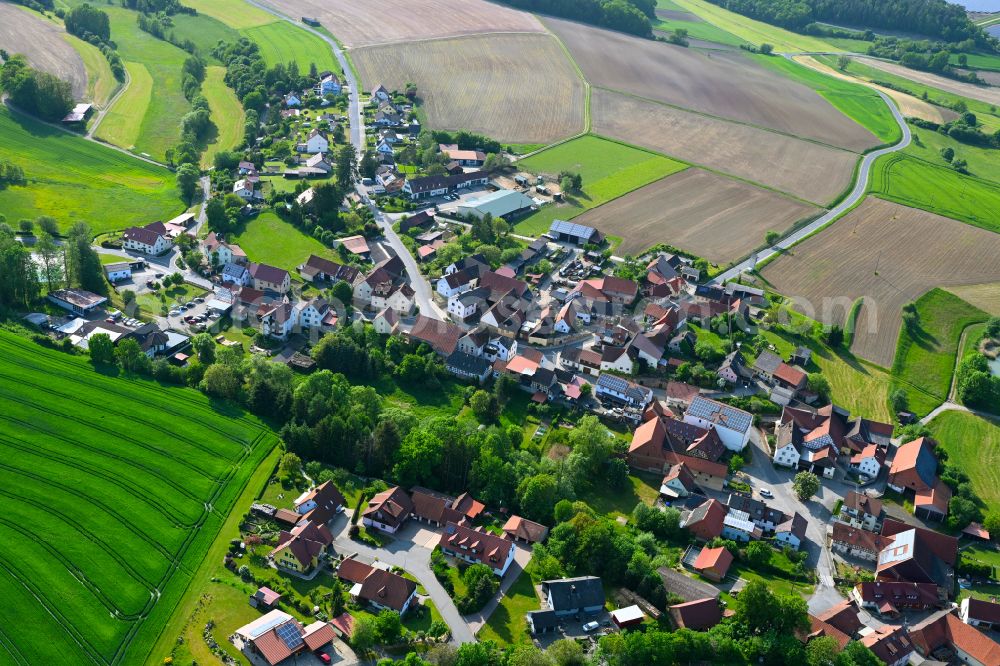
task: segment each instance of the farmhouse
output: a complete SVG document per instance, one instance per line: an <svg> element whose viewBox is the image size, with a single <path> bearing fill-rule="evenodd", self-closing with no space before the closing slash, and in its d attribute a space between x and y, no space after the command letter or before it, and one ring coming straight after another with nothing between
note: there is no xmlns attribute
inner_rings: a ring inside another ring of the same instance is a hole
<svg viewBox="0 0 1000 666"><path fill-rule="evenodd" d="M155 222L143 227L132 227L125 230L122 235L123 249L131 250L154 256L162 254L173 247L173 241L168 237L165 226L162 222Z"/></svg>
<svg viewBox="0 0 1000 666"><path fill-rule="evenodd" d="M430 176L408 179L403 187L403 192L413 200L440 196L461 189L465 189L478 186L485 186L489 181L489 177L482 171L445 176Z"/></svg>
<svg viewBox="0 0 1000 666"><path fill-rule="evenodd" d="M833 523L832 540L832 548L837 551L863 560L874 561L878 559L878 555L887 544L892 540L870 531L856 528L846 523L837 521Z"/></svg>
<svg viewBox="0 0 1000 666"><path fill-rule="evenodd" d="M517 191L511 190L500 190L475 198L465 200L457 206L456 211L460 216L469 216L482 220L487 214L496 219L502 218L508 220L530 211L535 204L533 199Z"/></svg>
<svg viewBox="0 0 1000 666"><path fill-rule="evenodd" d="M699 396L694 398L684 414L684 422L704 428L715 430L727 449L734 451L742 451L748 442L753 422L753 417L750 413L710 399Z"/></svg>
<svg viewBox="0 0 1000 666"><path fill-rule="evenodd" d="M548 234L554 240L573 243L580 246L589 244L596 245L601 245L604 241L604 236L596 229L587 226L561 220L554 220L550 227Z"/></svg>
<svg viewBox="0 0 1000 666"><path fill-rule="evenodd" d="M439 150L451 160L458 162L462 167L481 167L485 163L486 155L484 152L477 150L460 150L456 144L439 144Z"/></svg>
<svg viewBox="0 0 1000 666"><path fill-rule="evenodd" d="M256 263L250 263L248 268L252 281L252 285L254 289L259 291L285 293L290 289L290 276L286 270L264 264Z"/></svg>
<svg viewBox="0 0 1000 666"><path fill-rule="evenodd" d="M514 560L516 549L514 542L485 531L462 526L448 521L442 533L438 544L444 553L471 564L485 564L498 576L502 577L507 571Z"/></svg>
<svg viewBox="0 0 1000 666"><path fill-rule="evenodd" d="M917 651L928 660L933 659L938 655L953 654L956 661L973 666L991 666L1000 663L1000 645L987 634L965 623L950 610L941 610L911 628L912 641ZM988 602L978 602L984 604Z"/></svg>
<svg viewBox="0 0 1000 666"><path fill-rule="evenodd" d="M937 481L937 460L933 452L934 441L924 436L902 445L898 448L890 470L888 484L899 493L905 490L912 490L916 492L932 490Z"/></svg>

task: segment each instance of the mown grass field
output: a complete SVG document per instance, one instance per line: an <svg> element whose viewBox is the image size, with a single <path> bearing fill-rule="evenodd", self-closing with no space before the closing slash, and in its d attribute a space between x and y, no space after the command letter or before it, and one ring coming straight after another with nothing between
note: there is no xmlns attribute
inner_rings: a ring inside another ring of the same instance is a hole
<svg viewBox="0 0 1000 666"><path fill-rule="evenodd" d="M183 40L191 40L195 45L200 55L210 61L210 53L220 41L235 42L241 37L240 33L225 22L200 11L198 15L180 14L174 14L171 18L173 25L172 30L176 39ZM248 3L241 3L240 13L253 8Z"/></svg>
<svg viewBox="0 0 1000 666"><path fill-rule="evenodd" d="M206 149L202 157L202 166L206 168L212 164L214 157L218 152L231 150L242 142L244 132L245 112L234 91L224 83L225 68L220 66L209 66L206 71L206 78L202 86L202 91L209 104L212 121L216 127L217 133Z"/></svg>
<svg viewBox="0 0 1000 666"><path fill-rule="evenodd" d="M568 219L673 173L683 170L687 165L663 156L592 135L587 135L551 148L519 162L519 167L535 174L544 174L555 178L563 170L579 173L583 179L582 194L565 196L567 204L547 206L516 225L518 233L531 235L545 233L554 219Z"/></svg>
<svg viewBox="0 0 1000 666"><path fill-rule="evenodd" d="M953 169L901 153L895 153L880 158L873 167L868 191L888 200L932 212L996 232L1000 232L1000 184L970 176L964 176Z"/></svg>
<svg viewBox="0 0 1000 666"><path fill-rule="evenodd" d="M170 219L185 208L178 195L173 174L167 170L135 159L111 149L50 127L24 115L14 115L7 107L0 107L0 159L10 160L23 168L29 184L0 190L0 209L9 221L46 215L56 218L63 230L79 220L87 221L95 233L124 228L144 220Z"/></svg>
<svg viewBox="0 0 1000 666"><path fill-rule="evenodd" d="M97 138L127 149L132 149L140 139L143 121L151 99L154 85L153 80L146 66L140 63L126 62L125 67L129 75L128 86L114 105L104 117L95 134Z"/></svg>
<svg viewBox="0 0 1000 666"><path fill-rule="evenodd" d="M259 26L274 22L277 18L272 14L249 4L241 0L182 0L181 4L194 8L201 14L211 17L237 30Z"/></svg>
<svg viewBox="0 0 1000 666"><path fill-rule="evenodd" d="M962 332L967 326L988 319L988 314L950 293L939 289L933 289L915 302L919 318L919 324L912 332L904 325L900 330L896 353L891 372L893 388L899 386L907 392L910 410L923 417L947 399L956 363L958 348Z"/></svg>
<svg viewBox="0 0 1000 666"><path fill-rule="evenodd" d="M769 43L779 52L792 51L811 51L827 52L843 50L818 38L799 34L749 18L702 0L674 0L676 5L699 16L708 22L754 45Z"/></svg>
<svg viewBox="0 0 1000 666"><path fill-rule="evenodd" d="M232 242L239 244L247 254L256 261L282 268L294 273L297 266L307 260L310 254L336 259L336 253L318 240L302 232L270 211L266 211L251 220L233 237Z"/></svg>
<svg viewBox="0 0 1000 666"><path fill-rule="evenodd" d="M69 44L79 53L87 73L87 88L86 97L99 107L104 107L113 95L120 84L115 78L107 60L97 47L74 36L67 33L63 36Z"/></svg>
<svg viewBox="0 0 1000 666"><path fill-rule="evenodd" d="M160 161L164 160L166 150L179 141L181 119L191 108L181 89L181 67L188 54L183 50L140 30L136 24L137 12L109 5L100 8L109 15L112 39L116 43L118 52L125 63L145 66L150 80L142 82L136 91L127 91L115 104L112 111L119 120L105 126L103 121L95 135L113 144L147 154ZM67 4L74 6L83 4L82 0L68 0ZM138 133L134 129L139 118ZM132 74L137 68L133 67L128 69Z"/></svg>
<svg viewBox="0 0 1000 666"><path fill-rule="evenodd" d="M763 56L758 56L754 59L763 66L772 68L793 79L813 89L840 111L865 128L885 143L892 144L901 140L901 131L889 108L876 91L867 87L825 75L815 70L788 59Z"/></svg>
<svg viewBox="0 0 1000 666"><path fill-rule="evenodd" d="M335 58L330 47L319 37L287 22L279 20L269 24L242 29L242 34L259 44L261 54L269 67L281 63L296 62L301 73L308 73L311 64L315 63L319 71L328 71L340 72L340 67Z"/></svg>
<svg viewBox="0 0 1000 666"><path fill-rule="evenodd" d="M990 71L1000 71L1000 56L984 54L978 54L966 53L967 60L966 67L973 69L978 69ZM951 54L950 60L950 64L954 66L959 66L959 54Z"/></svg>
<svg viewBox="0 0 1000 666"><path fill-rule="evenodd" d="M920 141L914 140L903 152L938 166L949 169L954 168L941 155L941 149L950 148L955 152L954 159L962 159L968 163L967 169L971 176L992 182L1000 185L1000 150L979 147L959 142L952 138L939 132L919 128L911 124L911 130Z"/></svg>
<svg viewBox="0 0 1000 666"><path fill-rule="evenodd" d="M948 453L949 462L967 473L976 493L987 504L987 513L994 513L1000 510L1000 422L983 418L970 413L955 411L948 411L937 416L929 425L932 435Z"/></svg>
<svg viewBox="0 0 1000 666"><path fill-rule="evenodd" d="M164 388L153 382L112 378L95 371L85 359L66 356L7 333L0 333L0 393L2 397L0 487L5 509L0 522L0 586L6 601L0 609L3 627L17 627L17 632L4 631L4 645L14 663L135 664L146 656L251 474L277 441L259 422L226 405L214 404L196 391Z"/></svg>
<svg viewBox="0 0 1000 666"><path fill-rule="evenodd" d="M653 29L670 33L678 29L687 30L689 39L701 40L725 45L738 46L746 43L746 40L736 36L717 26L704 21L661 18L652 20Z"/></svg>

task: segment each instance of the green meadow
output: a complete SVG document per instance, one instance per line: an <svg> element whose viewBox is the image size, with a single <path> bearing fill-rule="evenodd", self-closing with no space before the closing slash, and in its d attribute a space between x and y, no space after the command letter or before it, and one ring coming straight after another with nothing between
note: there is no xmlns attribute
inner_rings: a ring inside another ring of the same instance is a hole
<svg viewBox="0 0 1000 666"><path fill-rule="evenodd" d="M256 261L283 268L294 274L297 266L306 261L311 253L336 260L336 253L317 239L304 233L290 224L284 221L271 211L265 211L248 222L232 238L232 242L239 244L246 253Z"/></svg>
<svg viewBox="0 0 1000 666"><path fill-rule="evenodd" d="M142 663L254 470L278 440L256 420L187 388L166 388L152 381L109 377L94 369L85 358L68 356L7 333L0 333L0 398L3 402L0 433L0 493L6 510L0 520L0 589L4 596L0 619L5 627L18 627L16 632L3 631L4 647L15 663L62 663L85 664Z"/></svg>
<svg viewBox="0 0 1000 666"><path fill-rule="evenodd" d="M0 107L0 159L11 161L23 167L28 185L0 189L0 209L9 221L46 215L56 218L63 230L80 220L87 222L95 233L125 228L137 223L170 218L185 210L176 189L174 175L168 170L139 160L99 144L51 127L24 115L12 113L7 107Z"/></svg>
<svg viewBox="0 0 1000 666"><path fill-rule="evenodd" d="M340 68L328 44L315 35L286 21L280 20L269 24L243 29L241 33L258 44L261 54L268 66L296 62L301 72L305 73L309 71L310 65L314 63L319 71L330 71L339 72Z"/></svg>

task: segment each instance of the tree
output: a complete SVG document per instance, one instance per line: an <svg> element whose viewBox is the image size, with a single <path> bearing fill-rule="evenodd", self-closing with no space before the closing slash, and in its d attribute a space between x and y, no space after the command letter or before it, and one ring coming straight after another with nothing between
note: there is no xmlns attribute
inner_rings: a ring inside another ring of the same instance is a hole
<svg viewBox="0 0 1000 666"><path fill-rule="evenodd" d="M54 236L58 235L59 229L57 220L53 217L42 215L35 219L36 225L44 232L54 237Z"/></svg>
<svg viewBox="0 0 1000 666"><path fill-rule="evenodd" d="M844 340L844 331L840 326L835 324L829 327L826 331L826 342L830 347L837 348L843 344Z"/></svg>
<svg viewBox="0 0 1000 666"><path fill-rule="evenodd" d="M402 627L400 615L390 610L383 610L374 618L373 625L375 635L379 643L385 644L389 644L397 642L402 633Z"/></svg>
<svg viewBox="0 0 1000 666"><path fill-rule="evenodd" d="M302 472L302 461L300 457L294 453L289 452L281 456L278 467L278 478L283 482L289 482L299 477Z"/></svg>
<svg viewBox="0 0 1000 666"><path fill-rule="evenodd" d="M771 631L777 634L792 634L797 630L803 630L809 627L808 610L805 600L797 596L774 594L763 580L754 580L749 583L735 600L735 621L744 630L751 634L760 634Z"/></svg>
<svg viewBox="0 0 1000 666"><path fill-rule="evenodd" d="M198 189L198 183L200 176L200 172L197 166L189 163L179 165L176 174L177 185L185 202L191 204L194 200L195 194Z"/></svg>
<svg viewBox="0 0 1000 666"><path fill-rule="evenodd" d="M34 249L41 263L44 278L49 291L55 290L59 288L63 279L63 269L64 261L62 248L56 244L49 232L42 230L39 234Z"/></svg>
<svg viewBox="0 0 1000 666"><path fill-rule="evenodd" d="M376 637L376 633L374 625L374 618L368 615L359 615L355 620L350 642L355 651L364 654L369 651L375 643Z"/></svg>
<svg viewBox="0 0 1000 666"><path fill-rule="evenodd" d="M205 210L207 223L210 229L217 231L225 231L228 227L228 215L223 200L217 197L208 200Z"/></svg>
<svg viewBox="0 0 1000 666"><path fill-rule="evenodd" d="M768 246L772 246L780 239L781 235L779 232L771 230L766 232L765 237L765 242Z"/></svg>
<svg viewBox="0 0 1000 666"><path fill-rule="evenodd" d="M951 146L940 149L940 155L945 161L951 163L955 155L955 151Z"/></svg>
<svg viewBox="0 0 1000 666"><path fill-rule="evenodd" d="M897 413L909 410L908 409L908 397L906 391L901 388L896 388L889 394L889 399L892 410Z"/></svg>
<svg viewBox="0 0 1000 666"><path fill-rule="evenodd" d="M766 43L761 43L758 49L759 52L764 55L768 55L772 54L774 48L772 44Z"/></svg>
<svg viewBox="0 0 1000 666"><path fill-rule="evenodd" d="M197 355L200 363L204 365L210 365L215 362L216 342L209 333L199 333L191 338L192 347Z"/></svg>
<svg viewBox="0 0 1000 666"><path fill-rule="evenodd" d="M99 364L113 364L115 360L115 352L114 347L109 335L105 333L95 333L88 341L88 348L92 362Z"/></svg>
<svg viewBox="0 0 1000 666"><path fill-rule="evenodd" d="M557 486L555 478L548 474L539 474L527 477L518 485L516 493L521 512L529 519L544 523L549 523L551 519L552 509L555 503Z"/></svg>
<svg viewBox="0 0 1000 666"><path fill-rule="evenodd" d="M753 568L760 570L764 569L769 565L773 552L772 548L766 543L762 541L751 541L746 548L746 554L747 560Z"/></svg>
<svg viewBox="0 0 1000 666"><path fill-rule="evenodd" d="M498 418L500 409L496 398L485 390L479 389L470 398L469 403L472 410L477 419L482 423L489 423L494 421Z"/></svg>
<svg viewBox="0 0 1000 666"><path fill-rule="evenodd" d="M68 285L72 287L78 287L98 293L104 293L106 289L103 269L98 255L91 245L92 234L89 228L84 222L77 222L70 230L64 244L65 252L65 278Z"/></svg>
<svg viewBox="0 0 1000 666"><path fill-rule="evenodd" d="M805 501L813 497L818 491L820 487L820 482L818 477L814 473L803 471L795 475L793 482L793 489L800 500Z"/></svg>
<svg viewBox="0 0 1000 666"><path fill-rule="evenodd" d="M235 369L227 365L221 364L213 364L205 372L201 382L202 389L210 396L232 400L238 396L241 385L240 380Z"/></svg>
<svg viewBox="0 0 1000 666"><path fill-rule="evenodd" d="M837 666L838 661L837 657L840 651L840 647L836 639L830 636L821 636L809 640L806 645L806 659L808 666Z"/></svg>
<svg viewBox="0 0 1000 666"><path fill-rule="evenodd" d="M550 645L546 650L546 654L552 658L557 666L582 666L587 662L586 655L581 645L572 639L559 639Z"/></svg>
<svg viewBox="0 0 1000 666"><path fill-rule="evenodd" d="M356 153L352 145L348 144L339 148L336 155L336 171L337 183L343 193L353 187L356 177Z"/></svg>
<svg viewBox="0 0 1000 666"><path fill-rule="evenodd" d="M499 588L499 582L490 567L484 564L474 564L466 569L462 575L462 580L466 588L466 594L458 600L457 605L460 612L464 614L472 613L482 609L491 598L495 595Z"/></svg>
<svg viewBox="0 0 1000 666"><path fill-rule="evenodd" d="M831 394L831 387L829 381L823 374L817 373L809 373L807 381L807 386L810 391L819 395L822 402L829 402Z"/></svg>
<svg viewBox="0 0 1000 666"><path fill-rule="evenodd" d="M842 71L846 71L849 66L851 61L849 57L845 55L843 55L838 58L838 69Z"/></svg>
<svg viewBox="0 0 1000 666"><path fill-rule="evenodd" d="M121 340L115 350L115 355L120 366L128 373L138 372L151 365L150 361L139 345L138 341L134 338L129 337Z"/></svg>

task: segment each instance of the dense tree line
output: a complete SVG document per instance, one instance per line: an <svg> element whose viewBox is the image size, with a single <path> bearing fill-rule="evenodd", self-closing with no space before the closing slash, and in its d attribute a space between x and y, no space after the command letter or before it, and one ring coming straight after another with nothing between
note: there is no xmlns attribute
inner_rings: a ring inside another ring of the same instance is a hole
<svg viewBox="0 0 1000 666"><path fill-rule="evenodd" d="M48 121L60 121L73 107L73 98L70 84L51 74L34 69L28 63L24 56L18 54L10 57L0 69L0 89L7 93L14 104L24 111Z"/></svg>
<svg viewBox="0 0 1000 666"><path fill-rule="evenodd" d="M983 47L991 43L983 31L972 23L961 6L941 0L709 0L714 3L735 12L777 25L799 31L806 31L808 26L818 21L830 22L844 25L907 31L955 42L971 39Z"/></svg>
<svg viewBox="0 0 1000 666"><path fill-rule="evenodd" d="M96 8L86 2L68 11L64 17L64 21L67 32L88 41L92 36L103 42L109 41L111 37L110 22L107 13Z"/></svg>
<svg viewBox="0 0 1000 666"><path fill-rule="evenodd" d="M166 15L171 15L179 13L184 13L193 15L197 13L195 9L181 4L178 0L121 0L122 6L146 14L162 13Z"/></svg>
<svg viewBox="0 0 1000 666"><path fill-rule="evenodd" d="M652 32L650 18L655 15L655 1L647 0L501 0L506 4L525 10L558 16L644 37L652 37Z"/></svg>
<svg viewBox="0 0 1000 666"><path fill-rule="evenodd" d="M14 231L0 216L0 306L23 308L29 306L42 292L43 279L50 289L57 289L63 286L78 287L99 293L106 292L103 270L98 256L91 246L91 232L85 223L78 223L70 229L62 246L54 243L53 234L57 229L53 218L41 217L34 222L23 219L20 224L23 233L33 232L37 223L38 228L34 246L37 262L32 259L32 251L25 244L18 241Z"/></svg>
<svg viewBox="0 0 1000 666"><path fill-rule="evenodd" d="M13 0L14 2L35 10L40 12L47 11L51 11L55 9L54 0Z"/></svg>
<svg viewBox="0 0 1000 666"><path fill-rule="evenodd" d="M20 166L12 162L5 160L0 160L0 190L11 185L25 185L26 181L23 170Z"/></svg>

